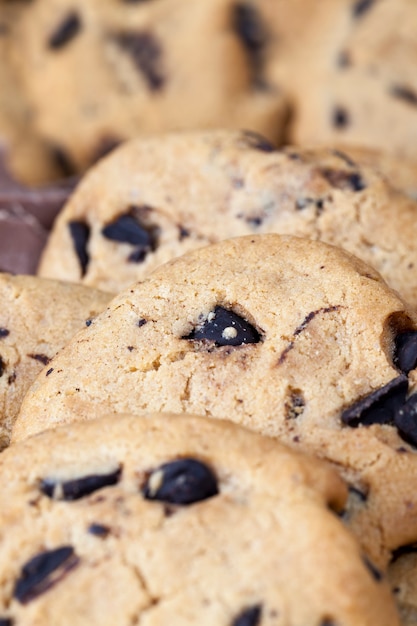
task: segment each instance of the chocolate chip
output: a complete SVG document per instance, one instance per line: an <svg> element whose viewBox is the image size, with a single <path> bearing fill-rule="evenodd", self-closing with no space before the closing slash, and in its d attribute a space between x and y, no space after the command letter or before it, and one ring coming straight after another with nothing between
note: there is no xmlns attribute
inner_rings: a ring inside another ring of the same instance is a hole
<svg viewBox="0 0 417 626"><path fill-rule="evenodd" d="M258 343L260 340L260 335L254 327L245 320L231 310L216 306L213 312L210 313L204 323L196 327L189 335L181 338L195 341L204 340L212 342L217 346L237 346L250 343Z"/></svg>
<svg viewBox="0 0 417 626"><path fill-rule="evenodd" d="M0 616L0 626L13 626L14 622L15 621L11 618L1 618Z"/></svg>
<svg viewBox="0 0 417 626"><path fill-rule="evenodd" d="M1 328L0 326L0 338L3 338L9 335L10 333L10 331L5 328Z"/></svg>
<svg viewBox="0 0 417 626"><path fill-rule="evenodd" d="M53 372L54 368L49 368L46 373L46 376L48 376Z"/></svg>
<svg viewBox="0 0 417 626"><path fill-rule="evenodd" d="M362 502L366 502L368 498L368 492L366 492L352 485L349 485L349 494L351 494Z"/></svg>
<svg viewBox="0 0 417 626"><path fill-rule="evenodd" d="M262 76L263 62L263 51L266 41L266 34L264 26L260 18L260 15L253 5L243 2L239 2L233 7L232 20L232 27L241 41L246 51L252 75L252 84L256 87L265 87L265 82Z"/></svg>
<svg viewBox="0 0 417 626"><path fill-rule="evenodd" d="M391 563L397 560L402 556L413 553L417 553L417 544L413 543L415 544L409 544L398 548L393 551L391 557Z"/></svg>
<svg viewBox="0 0 417 626"><path fill-rule="evenodd" d="M417 446L417 394L413 394L408 399L403 406L399 407L394 416L394 422L402 439L414 446Z"/></svg>
<svg viewBox="0 0 417 626"><path fill-rule="evenodd" d="M391 95L413 106L417 106L417 93L409 87L405 86L398 85L394 85L389 90Z"/></svg>
<svg viewBox="0 0 417 626"><path fill-rule="evenodd" d="M164 464L152 471L149 476L143 489L144 497L150 500L158 500L166 503L186 505L201 501L214 496L218 493L217 479L213 472L206 464L192 458L185 458Z"/></svg>
<svg viewBox="0 0 417 626"><path fill-rule="evenodd" d="M344 152L340 150L334 149L333 151L332 149L332 154L342 160L343 162L352 167L357 167L357 164L353 161L351 157Z"/></svg>
<svg viewBox="0 0 417 626"><path fill-rule="evenodd" d="M295 419L299 417L303 412L305 407L305 401L301 390L295 389L290 388L288 392L288 397L285 403L285 415L286 419Z"/></svg>
<svg viewBox="0 0 417 626"><path fill-rule="evenodd" d="M244 609L233 621L231 626L258 626L260 623L262 608L260 604Z"/></svg>
<svg viewBox="0 0 417 626"><path fill-rule="evenodd" d="M344 190L350 190L355 192L359 192L365 189L366 185L361 176L358 172L349 172L327 168L318 170L320 173L333 187Z"/></svg>
<svg viewBox="0 0 417 626"><path fill-rule="evenodd" d="M68 226L75 250L78 257L81 269L81 276L85 275L89 261L89 256L87 246L90 235L90 226L84 222L78 221L70 221Z"/></svg>
<svg viewBox="0 0 417 626"><path fill-rule="evenodd" d="M406 374L407 374L417 366L417 331L407 331L398 334L394 341L394 350L393 361L397 368Z"/></svg>
<svg viewBox="0 0 417 626"><path fill-rule="evenodd" d="M348 111L344 108L340 106L336 106L333 111L332 116L332 123L335 128L339 129L343 129L347 127L350 123L350 117Z"/></svg>
<svg viewBox="0 0 417 626"><path fill-rule="evenodd" d="M401 375L388 383L381 388L369 394L355 403L350 407L344 410L341 416L343 424L353 427L357 427L361 424L365 426L373 424L393 424L396 411L404 404L408 388L408 381L406 375Z"/></svg>
<svg viewBox="0 0 417 626"><path fill-rule="evenodd" d="M5 370L5 364L1 356L0 357L0 377L2 376Z"/></svg>
<svg viewBox="0 0 417 626"><path fill-rule="evenodd" d="M378 582L379 582L383 579L383 575L382 574L370 560L365 556L363 556L362 559L365 565L372 575L374 579Z"/></svg>
<svg viewBox="0 0 417 626"><path fill-rule="evenodd" d="M147 323L147 320L145 318L141 318L141 320L140 318L137 324L139 328L140 327L141 327Z"/></svg>
<svg viewBox="0 0 417 626"><path fill-rule="evenodd" d="M13 372L8 378L8 384L10 385L14 383L17 377L16 372Z"/></svg>
<svg viewBox="0 0 417 626"><path fill-rule="evenodd" d="M357 18L361 17L371 8L374 3L375 0L359 0L353 4L352 11L353 17Z"/></svg>
<svg viewBox="0 0 417 626"><path fill-rule="evenodd" d="M49 38L48 43L49 48L57 50L63 47L71 41L81 30L81 21L79 16L75 11L68 14L61 24L57 28Z"/></svg>
<svg viewBox="0 0 417 626"><path fill-rule="evenodd" d="M126 243L136 246L136 249L129 255L128 260L131 262L142 262L148 253L156 249L158 244L158 236L159 228L153 225L146 225L137 219L141 213L145 214L149 212L149 207L133 207L128 214L122 215L113 222L102 228L102 232L103 236L110 240Z"/></svg>
<svg viewBox="0 0 417 626"><path fill-rule="evenodd" d="M47 478L41 481L40 490L46 495L51 498L62 500L70 501L79 499L107 486L117 484L121 475L121 467L107 474L89 475L72 480L64 482L51 478Z"/></svg>
<svg viewBox="0 0 417 626"><path fill-rule="evenodd" d="M159 43L151 33L142 32L136 33L122 33L116 36L116 40L119 46L131 56L136 66L143 75L151 91L159 91L163 88L165 81L165 77L161 67L162 63L162 49Z"/></svg>
<svg viewBox="0 0 417 626"><path fill-rule="evenodd" d="M246 144L248 147L265 152L272 152L276 151L276 147L268 140L260 134L254 131L244 130L242 133Z"/></svg>
<svg viewBox="0 0 417 626"><path fill-rule="evenodd" d="M47 356L43 354L28 354L27 356L32 359L37 361L43 364L43 365L47 365L50 361L50 357Z"/></svg>
<svg viewBox="0 0 417 626"><path fill-rule="evenodd" d="M87 327L91 326L92 322L92 319L87 319L85 322L86 327Z"/></svg>
<svg viewBox="0 0 417 626"><path fill-rule="evenodd" d="M101 538L105 538L109 535L110 531L110 527L100 524L96 523L92 523L88 528L88 533Z"/></svg>
<svg viewBox="0 0 417 626"><path fill-rule="evenodd" d="M25 604L29 602L45 592L58 582L72 569L78 564L79 560L71 546L63 546L56 549L43 552L37 555L30 560L23 566L21 576L17 581L14 590L13 595L20 603Z"/></svg>

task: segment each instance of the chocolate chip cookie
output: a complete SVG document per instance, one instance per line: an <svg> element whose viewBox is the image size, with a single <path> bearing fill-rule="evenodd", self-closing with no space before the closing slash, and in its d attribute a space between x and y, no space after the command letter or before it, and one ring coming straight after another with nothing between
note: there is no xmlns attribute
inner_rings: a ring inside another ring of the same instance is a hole
<svg viewBox="0 0 417 626"><path fill-rule="evenodd" d="M384 567L393 549L417 540L417 497L414 485L417 478L417 432L413 424L414 390L417 379L417 319L415 313L390 289L373 269L341 249L308 239L270 234L235 238L193 251L158 268L148 279L131 286L112 301L109 308L62 350L50 364L50 375L41 374L27 394L13 432L15 441L63 422L89 420L107 410L115 413L157 411L190 412L234 421L333 461L351 486L345 518L373 559Z"/></svg>
<svg viewBox="0 0 417 626"><path fill-rule="evenodd" d="M9 448L0 456L0 489L2 508L0 527L0 617L5 623L25 626L91 624L127 626L135 622L151 626L178 625L270 626L280 624L299 624L359 626L395 626L399 624L390 590L380 574L335 513L343 507L346 491L335 471L314 459L295 453L274 441L228 423L189 416L151 416L143 417L112 417L56 429Z"/></svg>
<svg viewBox="0 0 417 626"><path fill-rule="evenodd" d="M47 366L53 356L72 336L95 316L104 309L110 299L109 294L78 285L28 276L14 276L0 272L0 450L8 445L11 429L26 391L41 370Z"/></svg>

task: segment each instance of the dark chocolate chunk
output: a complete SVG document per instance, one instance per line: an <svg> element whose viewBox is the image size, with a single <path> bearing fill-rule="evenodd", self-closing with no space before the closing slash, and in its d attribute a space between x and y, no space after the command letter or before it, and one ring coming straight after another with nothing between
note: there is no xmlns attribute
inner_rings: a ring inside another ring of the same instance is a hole
<svg viewBox="0 0 417 626"><path fill-rule="evenodd" d="M198 326L187 336L181 338L195 341L204 340L212 342L217 346L237 346L250 343L258 343L260 340L260 336L256 329L248 322L231 310L216 306L213 312L212 311L202 325Z"/></svg>
<svg viewBox="0 0 417 626"><path fill-rule="evenodd" d="M0 357L0 377L2 376L5 370L5 364L1 356Z"/></svg>
<svg viewBox="0 0 417 626"><path fill-rule="evenodd" d="M249 130L245 130L242 132L245 142L248 147L265 152L273 152L277 149L272 143L260 134L254 131Z"/></svg>
<svg viewBox="0 0 417 626"><path fill-rule="evenodd" d="M37 361L43 364L43 365L47 365L50 361L51 359L47 355L41 354L28 354L27 356L32 359Z"/></svg>
<svg viewBox="0 0 417 626"><path fill-rule="evenodd" d="M158 245L158 236L159 228L153 225L146 225L137 219L141 212L145 214L149 211L149 207L133 207L130 213L122 215L113 222L102 228L102 234L108 239L136 246L135 250L128 256L128 262L142 262L146 257L148 253L156 249Z"/></svg>
<svg viewBox="0 0 417 626"><path fill-rule="evenodd" d="M110 527L100 524L96 523L92 523L88 528L88 532L93 535L101 538L105 538L109 535L110 531Z"/></svg>
<svg viewBox="0 0 417 626"><path fill-rule="evenodd" d="M404 373L407 374L417 366L417 331L408 331L397 334L394 343L394 350L393 361L396 367Z"/></svg>
<svg viewBox="0 0 417 626"><path fill-rule="evenodd" d="M192 458L183 458L185 459L176 460L162 465L151 472L143 488L144 497L150 500L158 500L166 503L186 505L201 501L214 496L218 494L217 479L212 470L206 464Z"/></svg>
<svg viewBox="0 0 417 626"><path fill-rule="evenodd" d="M92 319L88 319L85 321L86 327L89 327L92 323Z"/></svg>
<svg viewBox="0 0 417 626"><path fill-rule="evenodd" d="M64 482L51 478L47 478L41 481L40 489L46 495L51 498L70 501L79 499L107 486L117 484L121 475L121 467L107 474L90 475Z"/></svg>
<svg viewBox="0 0 417 626"><path fill-rule="evenodd" d="M339 129L343 129L347 127L350 123L350 117L348 111L344 108L340 106L336 106L333 111L332 116L332 123L335 128Z"/></svg>
<svg viewBox="0 0 417 626"><path fill-rule="evenodd" d="M393 551L391 557L391 563L399 559L401 556L417 552L417 544L413 543L415 544L409 544L398 548Z"/></svg>
<svg viewBox="0 0 417 626"><path fill-rule="evenodd" d="M0 338L2 338L8 336L10 333L10 331L5 328L1 328L0 326Z"/></svg>
<svg viewBox="0 0 417 626"><path fill-rule="evenodd" d="M398 430L399 434L402 438L413 446L417 446L417 394L413 394L408 399L403 406L399 407L394 416L394 422Z"/></svg>
<svg viewBox="0 0 417 626"><path fill-rule="evenodd" d="M42 594L62 579L67 572L75 567L79 560L71 546L63 546L56 549L43 552L37 555L30 560L23 566L21 575L15 585L13 595L21 604L25 604Z"/></svg>
<svg viewBox="0 0 417 626"><path fill-rule="evenodd" d="M260 604L244 609L232 622L231 626L258 626L260 623L262 608L263 607Z"/></svg>
<svg viewBox="0 0 417 626"><path fill-rule="evenodd" d="M350 190L355 192L359 192L365 189L366 185L361 176L358 172L350 172L341 170L337 170L328 168L319 169L321 175L334 187L343 190Z"/></svg>
<svg viewBox="0 0 417 626"><path fill-rule="evenodd" d="M264 87L265 83L262 77L263 61L263 52L267 37L264 26L260 18L260 15L255 6L245 2L239 2L233 6L232 23L232 27L241 41L246 51L252 75L252 84L256 87Z"/></svg>
<svg viewBox="0 0 417 626"><path fill-rule="evenodd" d="M84 276L86 272L89 261L89 254L87 248L90 235L90 229L89 225L81 221L70 221L68 226L75 250L78 257L81 269L81 275Z"/></svg>
<svg viewBox="0 0 417 626"><path fill-rule="evenodd" d="M69 13L63 21L52 34L48 41L49 48L57 50L68 44L81 30L81 21L79 15L74 11Z"/></svg>
<svg viewBox="0 0 417 626"><path fill-rule="evenodd" d="M163 88L165 81L165 77L162 68L162 49L158 41L151 33L145 32L127 32L116 35L116 40L120 47L131 56L136 66L144 77L151 91L159 91Z"/></svg>
<svg viewBox="0 0 417 626"><path fill-rule="evenodd" d="M0 626L13 626L14 622L15 621L11 618L1 618L0 616Z"/></svg>
<svg viewBox="0 0 417 626"><path fill-rule="evenodd" d="M394 416L398 409L404 405L408 387L408 381L406 375L401 375L388 383L381 388L369 394L355 403L350 407L344 410L341 416L343 424L353 427L357 427L361 424L365 426L373 424L394 424Z"/></svg>
<svg viewBox="0 0 417 626"><path fill-rule="evenodd" d="M378 582L379 582L383 579L383 575L382 574L370 560L365 556L363 556L362 559L365 565L372 575L374 579Z"/></svg>
<svg viewBox="0 0 417 626"><path fill-rule="evenodd" d="M147 320L145 318L141 318L141 320L140 318L137 324L139 328L140 327L141 327L147 323Z"/></svg>
<svg viewBox="0 0 417 626"><path fill-rule="evenodd" d="M395 97L413 106L417 106L417 92L406 86L395 85L390 88L390 94Z"/></svg>
<svg viewBox="0 0 417 626"><path fill-rule="evenodd" d="M358 18L363 16L372 6L373 5L375 0L357 0L352 7L352 11L353 17Z"/></svg>

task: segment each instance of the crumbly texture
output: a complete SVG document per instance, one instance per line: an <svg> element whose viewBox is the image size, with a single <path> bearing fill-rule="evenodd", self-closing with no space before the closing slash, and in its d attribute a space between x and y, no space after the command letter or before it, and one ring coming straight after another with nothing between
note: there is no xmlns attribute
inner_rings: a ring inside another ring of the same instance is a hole
<svg viewBox="0 0 417 626"><path fill-rule="evenodd" d="M392 189L384 178L371 168L364 166L339 150L294 148L277 150L264 139L252 133L218 131L170 134L129 142L100 163L87 174L56 221L39 268L39 275L75 281L116 292L143 278L162 263L189 250L226 238L240 235L276 232L318 239L343 247L374 266L394 288L412 303L417 304L416 202Z"/></svg>
<svg viewBox="0 0 417 626"><path fill-rule="evenodd" d="M399 609L402 626L415 626L417 622L417 546L410 546L395 556L388 570L388 580L392 587Z"/></svg>
<svg viewBox="0 0 417 626"><path fill-rule="evenodd" d="M255 4L231 0L201 0L192 3L181 0L159 0L155 2L103 2L96 0L40 0L29 5L20 23L15 48L15 59L26 96L34 112L33 123L37 131L57 147L69 166L76 170L83 170L121 141L143 133L192 128L250 128L264 133L274 142L280 141L287 114L286 100L278 85L268 82L264 73L264 60L269 42L269 28ZM52 92L55 97L44 97Z"/></svg>
<svg viewBox="0 0 417 626"><path fill-rule="evenodd" d="M368 408L385 402L384 394L402 406L409 382L396 363L397 336L407 331L415 338L416 317L371 267L338 248L305 239L271 234L231 239L191 252L157 269L147 280L137 283L115 298L106 312L68 344L50 364L53 370L49 376L41 375L28 392L13 432L15 441L63 422L90 420L106 410L115 413L157 411L189 412L229 419L331 460L348 480L352 491L345 517L373 559L384 566L392 549L417 539L417 497L414 485L417 472L415 449L401 438L388 410L388 417L361 422L367 411L356 409L356 419L341 420L346 410L367 397ZM409 372L410 388L415 384L416 372Z"/></svg>
<svg viewBox="0 0 417 626"><path fill-rule="evenodd" d="M298 52L291 58L286 54L273 58L271 72L275 79L283 82L291 93L294 111L292 127L289 132L291 140L302 144L306 142L344 142L377 148L397 157L417 158L417 79L415 69L417 61L417 49L415 44L417 24L417 3L411 0L313 0L314 9L300 25L298 44L302 41Z"/></svg>
<svg viewBox="0 0 417 626"><path fill-rule="evenodd" d="M45 366L46 370L51 359L76 332L105 308L110 298L109 294L79 285L27 276L14 276L0 272L0 450L8 445L11 429L26 391L36 377Z"/></svg>
<svg viewBox="0 0 417 626"><path fill-rule="evenodd" d="M399 623L389 587L335 513L343 506L347 490L335 471L318 460L297 454L274 441L228 423L189 416L151 416L108 418L49 431L10 448L0 456L2 523L0 527L0 616L13 618L21 626L97 624L104 626L139 624L149 626L201 624L283 626L294 624L362 626L395 626Z"/></svg>

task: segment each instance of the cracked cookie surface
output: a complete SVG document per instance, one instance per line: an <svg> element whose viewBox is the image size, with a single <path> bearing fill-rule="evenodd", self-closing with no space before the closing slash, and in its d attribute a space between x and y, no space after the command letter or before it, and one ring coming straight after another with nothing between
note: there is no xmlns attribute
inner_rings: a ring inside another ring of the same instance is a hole
<svg viewBox="0 0 417 626"><path fill-rule="evenodd" d="M2 505L0 528L0 618L22 626L93 624L126 626L139 623L148 626L176 625L273 626L296 624L363 626L395 626L398 620L388 586L335 513L344 506L346 486L330 466L229 422L186 416L109 417L53 430L9 448L0 457L0 489Z"/></svg>
<svg viewBox="0 0 417 626"><path fill-rule="evenodd" d="M106 409L116 413L154 411L190 412L229 419L333 461L352 487L345 517L375 561L386 565L391 550L417 539L417 501L413 477L417 477L416 433L409 421L415 409L412 391L416 384L417 330L415 313L390 289L373 269L341 249L307 239L269 234L231 239L189 253L155 270L149 278L132 286L113 300L108 310L65 348L51 363L52 374L38 377L26 397L12 435L16 440L63 422L92 419Z"/></svg>

